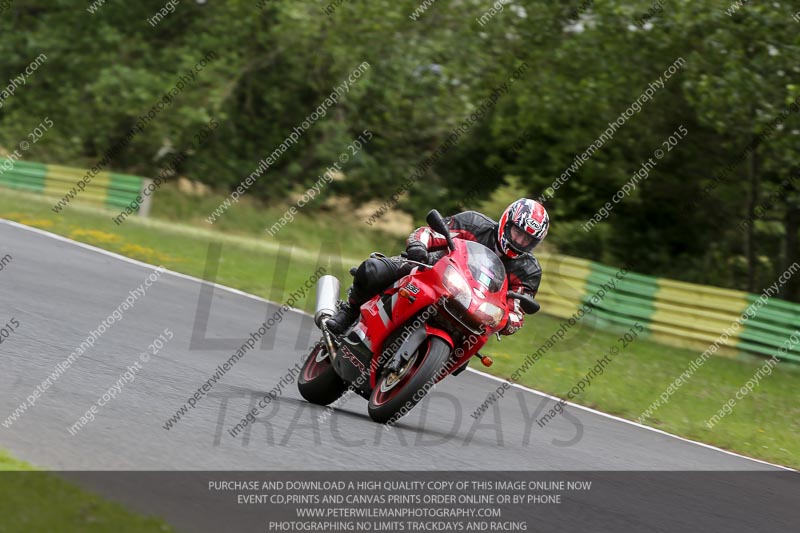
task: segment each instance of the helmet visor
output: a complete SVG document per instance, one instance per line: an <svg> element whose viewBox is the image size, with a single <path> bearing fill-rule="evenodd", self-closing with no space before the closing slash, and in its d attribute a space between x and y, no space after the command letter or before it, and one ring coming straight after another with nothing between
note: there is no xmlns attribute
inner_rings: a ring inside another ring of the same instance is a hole
<svg viewBox="0 0 800 533"><path fill-rule="evenodd" d="M506 233L508 240L512 248L516 251L523 253L529 252L538 244L538 240L534 236L529 234L520 228L513 224L510 224L507 232Z"/></svg>

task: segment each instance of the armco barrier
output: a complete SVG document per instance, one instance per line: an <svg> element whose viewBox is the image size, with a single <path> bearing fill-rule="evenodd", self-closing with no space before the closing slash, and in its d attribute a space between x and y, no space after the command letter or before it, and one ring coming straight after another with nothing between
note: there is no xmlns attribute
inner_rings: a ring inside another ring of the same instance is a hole
<svg viewBox="0 0 800 533"><path fill-rule="evenodd" d="M776 355L784 360L800 362L800 343L789 341L800 329L800 305L770 297L753 315L742 321L743 314L760 296L744 292L676 281L628 272L619 280L614 277L620 270L591 261L554 254L537 254L543 266L543 278L537 299L541 302L543 312L561 318L569 318L584 304L591 305L593 315L608 324L628 327L637 321L645 326L654 340L674 345L691 347L702 350L715 343L726 330L732 330L733 334L717 353L732 355L740 351L767 356ZM590 301L604 283L608 285L610 279L617 283L597 304Z"/></svg>
<svg viewBox="0 0 800 533"><path fill-rule="evenodd" d="M101 172L95 175L82 192L76 188L76 183L85 176L87 169L44 164L25 161L0 158L0 186L47 195L57 201L72 193L71 202L86 202L121 209L130 206L151 180L146 178L109 172ZM139 215L148 216L152 196L142 195L144 202L138 210Z"/></svg>

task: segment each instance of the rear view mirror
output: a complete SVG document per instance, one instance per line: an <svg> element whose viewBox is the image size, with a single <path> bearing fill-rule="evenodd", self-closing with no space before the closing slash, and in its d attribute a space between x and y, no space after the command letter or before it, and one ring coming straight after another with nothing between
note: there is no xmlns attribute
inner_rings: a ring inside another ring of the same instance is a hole
<svg viewBox="0 0 800 533"><path fill-rule="evenodd" d="M513 292L509 292L507 297L520 301L521 307L524 313L531 315L537 313L540 309L540 305L531 297L527 295L519 293Z"/></svg>
<svg viewBox="0 0 800 533"><path fill-rule="evenodd" d="M442 216L435 208L428 213L425 220L432 229L446 238L450 250L455 250L455 245L449 231L449 229Z"/></svg>

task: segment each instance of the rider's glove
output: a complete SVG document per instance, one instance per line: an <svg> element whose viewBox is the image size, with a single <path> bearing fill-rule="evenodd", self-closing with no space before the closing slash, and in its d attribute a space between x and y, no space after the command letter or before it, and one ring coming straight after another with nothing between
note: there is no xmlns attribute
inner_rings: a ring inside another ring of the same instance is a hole
<svg viewBox="0 0 800 533"><path fill-rule="evenodd" d="M513 299L508 299L509 316L508 321L505 327L499 332L503 335L512 335L523 326L523 313L520 306L519 300Z"/></svg>
<svg viewBox="0 0 800 533"><path fill-rule="evenodd" d="M407 246L406 253L408 259L419 262L427 264L428 260L428 252L427 248L423 243L419 242L413 242Z"/></svg>

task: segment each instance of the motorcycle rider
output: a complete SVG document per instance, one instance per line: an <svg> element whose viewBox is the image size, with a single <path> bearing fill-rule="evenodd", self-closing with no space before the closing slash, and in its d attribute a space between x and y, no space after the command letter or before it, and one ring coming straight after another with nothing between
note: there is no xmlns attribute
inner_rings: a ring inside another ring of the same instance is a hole
<svg viewBox="0 0 800 533"><path fill-rule="evenodd" d="M505 267L508 281L508 290L535 296L538 290L541 278L541 268L538 260L530 253L547 235L549 228L549 217L544 207L538 202L524 197L507 206L498 223L477 211L465 211L444 219L454 239L464 239L477 242L495 251ZM325 326L334 335L341 335L357 320L361 305L411 271L414 265L399 258L373 257L362 262L356 270L353 283L348 292L348 298L341 306L337 313L326 321ZM411 233L407 240L406 257L411 260L428 264L429 253L447 249L446 238L425 225ZM509 319L501 334L510 336L523 326L523 314L518 300L508 298Z"/></svg>

